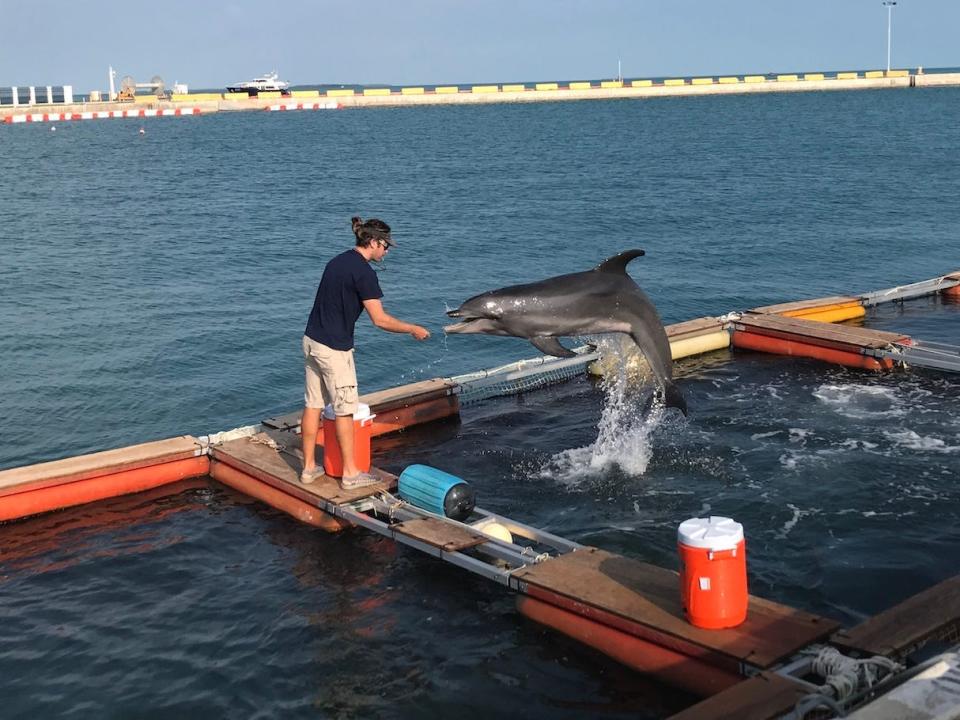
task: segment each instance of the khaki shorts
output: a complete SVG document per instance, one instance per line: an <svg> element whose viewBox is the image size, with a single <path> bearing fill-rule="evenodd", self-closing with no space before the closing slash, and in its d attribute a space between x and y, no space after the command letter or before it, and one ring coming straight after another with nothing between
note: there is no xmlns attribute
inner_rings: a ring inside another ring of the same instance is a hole
<svg viewBox="0 0 960 720"><path fill-rule="evenodd" d="M335 416L351 416L355 413L358 403L357 381L352 348L348 351L335 350L304 335L302 343L305 365L305 388L304 401L307 408L323 408L332 402Z"/></svg>

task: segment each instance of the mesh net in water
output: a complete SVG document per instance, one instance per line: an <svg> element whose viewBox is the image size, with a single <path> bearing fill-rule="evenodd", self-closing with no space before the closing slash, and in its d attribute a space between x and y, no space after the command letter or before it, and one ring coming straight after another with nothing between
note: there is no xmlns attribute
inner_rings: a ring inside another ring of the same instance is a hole
<svg viewBox="0 0 960 720"><path fill-rule="evenodd" d="M584 373L588 364L598 358L597 354L584 347L576 349L577 357L560 359L549 357L543 357L518 361L500 367L453 377L449 379L459 385L459 398L461 406L471 405L493 397L517 394L563 382Z"/></svg>

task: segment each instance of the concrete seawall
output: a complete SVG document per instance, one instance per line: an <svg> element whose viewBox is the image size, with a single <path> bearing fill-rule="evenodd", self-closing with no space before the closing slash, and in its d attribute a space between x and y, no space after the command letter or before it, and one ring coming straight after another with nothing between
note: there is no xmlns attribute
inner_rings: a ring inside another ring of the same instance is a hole
<svg viewBox="0 0 960 720"><path fill-rule="evenodd" d="M838 73L836 77L826 77L822 74L780 75L773 79L762 76L679 78L656 83L649 81L586 83L540 83L531 88L523 85L481 85L469 87L443 86L431 89L418 87L395 90L388 88L371 88L356 92L352 90L300 91L287 96L271 93L252 98L213 94L178 95L166 100L138 96L135 102L109 102L0 107L0 122L29 122L123 116L128 117L180 114L184 115L257 110L312 110L340 108L567 101L765 93L774 92L804 92L960 86L960 73L910 74L905 71L893 71L888 76L879 70L861 75L854 73Z"/></svg>

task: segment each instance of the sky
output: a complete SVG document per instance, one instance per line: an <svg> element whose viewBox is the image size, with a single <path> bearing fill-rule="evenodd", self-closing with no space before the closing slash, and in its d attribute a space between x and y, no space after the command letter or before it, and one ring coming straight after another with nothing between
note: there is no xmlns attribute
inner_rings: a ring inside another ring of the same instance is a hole
<svg viewBox="0 0 960 720"><path fill-rule="evenodd" d="M887 47L887 9L880 0L728 0L722 3L703 0L377 0L235 0L224 2L195 0L0 0L0 85L72 85L77 93L108 89L108 66L143 83L158 75L168 84L185 83L192 89L216 89L275 69L290 84L379 84L408 85L615 78L619 62L627 78L803 72L885 68ZM892 67L960 67L960 2L956 0L899 0L893 10Z"/></svg>

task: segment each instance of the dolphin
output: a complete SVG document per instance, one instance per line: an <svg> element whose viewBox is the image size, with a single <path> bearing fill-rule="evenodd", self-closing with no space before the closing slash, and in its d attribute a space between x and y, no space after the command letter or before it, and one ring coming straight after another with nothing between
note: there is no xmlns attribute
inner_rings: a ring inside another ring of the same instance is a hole
<svg viewBox="0 0 960 720"><path fill-rule="evenodd" d="M527 338L540 352L559 357L571 357L576 354L559 343L557 337L618 333L629 334L649 363L667 407L677 407L686 415L687 411L685 399L672 380L672 361L670 345L658 313L648 297L626 272L626 266L632 260L645 254L642 249L632 249L607 259L591 270L558 276L537 282L511 286L483 293L467 300L457 309L448 311L447 315L462 321L443 328L447 334L484 334Z"/></svg>

